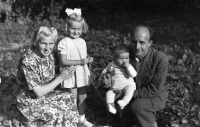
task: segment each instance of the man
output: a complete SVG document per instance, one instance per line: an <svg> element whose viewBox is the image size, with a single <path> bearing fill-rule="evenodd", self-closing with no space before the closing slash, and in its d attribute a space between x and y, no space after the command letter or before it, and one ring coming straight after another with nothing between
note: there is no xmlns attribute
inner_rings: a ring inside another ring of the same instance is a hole
<svg viewBox="0 0 200 127"><path fill-rule="evenodd" d="M132 49L135 53L135 57L132 56L132 60L131 64L136 68L138 74L135 80L136 82L136 87L137 87L134 93L132 100L127 108L131 114L132 115L128 117L133 121L135 117L138 121L141 127L157 127L157 124L155 120L156 111L158 111L164 108L167 99L168 93L164 86L166 80L168 69L168 57L164 53L160 52L153 48L151 48L152 43L153 43L152 39L153 33L152 29L149 27L140 25L133 29L132 34L132 41L131 43L133 44ZM122 117L122 122L124 127L128 127L125 122L126 118L124 117L127 117L126 112L123 112Z"/></svg>

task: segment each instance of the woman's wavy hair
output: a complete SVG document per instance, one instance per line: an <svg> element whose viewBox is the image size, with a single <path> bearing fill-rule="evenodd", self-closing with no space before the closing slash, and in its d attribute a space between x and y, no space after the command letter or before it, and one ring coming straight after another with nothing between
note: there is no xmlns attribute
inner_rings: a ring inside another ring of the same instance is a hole
<svg viewBox="0 0 200 127"><path fill-rule="evenodd" d="M39 29L34 32L33 39L32 38L33 44L31 45L35 45L38 41L40 41L41 38L46 37L53 37L54 41L55 42L56 42L58 38L58 34L56 29L53 27L49 28L51 27L41 26Z"/></svg>

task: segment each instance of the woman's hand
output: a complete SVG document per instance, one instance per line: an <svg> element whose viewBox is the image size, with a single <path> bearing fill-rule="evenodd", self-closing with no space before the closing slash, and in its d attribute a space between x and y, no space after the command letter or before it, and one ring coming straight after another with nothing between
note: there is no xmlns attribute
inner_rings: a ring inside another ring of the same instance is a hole
<svg viewBox="0 0 200 127"><path fill-rule="evenodd" d="M61 72L60 77L64 80L70 78L74 73L76 69L76 66L71 66L67 68L64 68Z"/></svg>
<svg viewBox="0 0 200 127"><path fill-rule="evenodd" d="M54 80L47 84L36 87L33 88L34 93L39 97L46 95L48 93L54 89L55 89L55 87L59 85L62 81L72 76L74 73L76 69L76 67L74 66L69 66L71 67L62 70L60 75L54 79Z"/></svg>

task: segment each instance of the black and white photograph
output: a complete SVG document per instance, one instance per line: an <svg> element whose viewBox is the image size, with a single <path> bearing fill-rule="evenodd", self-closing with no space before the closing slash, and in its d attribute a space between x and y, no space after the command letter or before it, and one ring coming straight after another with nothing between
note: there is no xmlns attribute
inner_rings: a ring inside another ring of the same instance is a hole
<svg viewBox="0 0 200 127"><path fill-rule="evenodd" d="M200 127L200 0L0 0L0 127Z"/></svg>

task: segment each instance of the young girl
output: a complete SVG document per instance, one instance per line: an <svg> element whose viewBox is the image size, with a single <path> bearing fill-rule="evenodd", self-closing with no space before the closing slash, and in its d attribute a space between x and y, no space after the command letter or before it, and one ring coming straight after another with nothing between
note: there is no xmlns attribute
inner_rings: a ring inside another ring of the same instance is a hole
<svg viewBox="0 0 200 127"><path fill-rule="evenodd" d="M116 109L114 104L116 92L123 91L124 93L124 95L122 99L117 101L117 103L122 110L127 104L128 104L132 97L135 89L136 89L135 83L133 79L136 75L137 73L136 71L129 62L129 49L124 46L118 46L114 48L113 53L113 61L107 65L107 66L103 71L101 77L102 78L103 78L105 84L109 86L109 89L106 94L106 100L108 109L110 113L116 114ZM106 79L106 83L105 81Z"/></svg>
<svg viewBox="0 0 200 127"><path fill-rule="evenodd" d="M86 33L88 29L88 26L81 14L81 10L80 9L76 9L72 10L67 8L66 12L68 16L65 23L65 31L67 35L67 37L66 37L59 42L58 47L59 54L60 58L60 64L61 69L68 67L72 65L77 66L76 70L75 75L68 79L63 82L62 85L63 88L70 88L70 91L76 96L77 100L77 104L79 112L79 122L82 126L89 127L93 126L93 124L86 120L85 116L86 102L87 92L87 88L90 84L90 72L88 68L87 64L93 62L93 58L91 57L87 57L87 49L85 40L79 37L83 34L81 33Z"/></svg>

